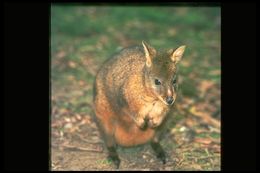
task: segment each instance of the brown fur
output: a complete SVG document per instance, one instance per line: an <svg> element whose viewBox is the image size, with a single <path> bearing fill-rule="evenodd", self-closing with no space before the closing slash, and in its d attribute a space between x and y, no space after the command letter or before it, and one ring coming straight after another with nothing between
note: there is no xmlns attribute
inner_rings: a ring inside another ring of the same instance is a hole
<svg viewBox="0 0 260 173"><path fill-rule="evenodd" d="M153 140L158 142L157 134L158 128L162 123L170 110L172 106L166 103L165 98L170 95L175 101L176 95L176 90L172 85L172 79L176 72L176 63L171 59L173 55L173 51L158 52L146 43L143 43L144 45L124 49L105 62L97 74L94 86L94 100L96 120L101 131L104 136L105 142L108 147L116 146L116 144L127 147L143 144ZM164 83L159 87L154 85L154 78L159 78ZM149 127L145 129L142 128L146 122L145 122L147 118L148 120Z"/></svg>

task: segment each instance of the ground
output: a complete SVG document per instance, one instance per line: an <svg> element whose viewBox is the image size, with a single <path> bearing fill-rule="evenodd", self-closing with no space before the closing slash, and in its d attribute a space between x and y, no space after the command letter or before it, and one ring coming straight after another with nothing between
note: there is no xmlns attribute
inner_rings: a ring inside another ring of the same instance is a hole
<svg viewBox="0 0 260 173"><path fill-rule="evenodd" d="M86 6L52 6L51 13L51 113L50 117L51 123L51 157L51 170L114 170L114 165L106 159L107 151L104 146L103 141L93 120L92 100L93 90L92 86L96 74L102 63L114 53L124 47L139 44L144 40L156 48L172 48L185 44L187 48L180 66L178 97L174 106L174 112L167 124L166 131L160 143L167 153L167 162L164 166L155 156L149 144L132 148L119 148L118 153L121 160L120 170L220 170L221 143L220 118L220 78L221 74L220 65L220 9L216 7L114 7L104 6L100 7Z"/></svg>

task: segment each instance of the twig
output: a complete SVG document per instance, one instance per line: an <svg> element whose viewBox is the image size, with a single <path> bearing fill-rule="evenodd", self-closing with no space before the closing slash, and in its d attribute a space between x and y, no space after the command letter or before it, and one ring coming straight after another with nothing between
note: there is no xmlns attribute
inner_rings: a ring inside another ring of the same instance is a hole
<svg viewBox="0 0 260 173"><path fill-rule="evenodd" d="M88 140L83 137L81 136L83 135L77 134L75 135L81 139L79 140L81 140L87 143L94 144L103 144L103 141L99 140L101 141L92 141Z"/></svg>
<svg viewBox="0 0 260 173"><path fill-rule="evenodd" d="M82 151L93 152L97 152L101 153L104 151L102 150L92 149L80 147L69 145L59 145L61 146L56 145L52 145L52 147L59 148L64 148L65 150L78 151Z"/></svg>
<svg viewBox="0 0 260 173"><path fill-rule="evenodd" d="M213 158L217 158L217 156L211 155L212 156L207 156L196 158L199 159L206 159Z"/></svg>

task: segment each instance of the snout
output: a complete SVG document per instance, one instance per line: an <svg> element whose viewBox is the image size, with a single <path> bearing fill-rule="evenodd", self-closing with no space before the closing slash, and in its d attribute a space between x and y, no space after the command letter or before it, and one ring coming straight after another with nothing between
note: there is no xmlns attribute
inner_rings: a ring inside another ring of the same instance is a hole
<svg viewBox="0 0 260 173"><path fill-rule="evenodd" d="M167 96L166 99L166 103L169 105L173 104L174 100L175 99L171 96Z"/></svg>

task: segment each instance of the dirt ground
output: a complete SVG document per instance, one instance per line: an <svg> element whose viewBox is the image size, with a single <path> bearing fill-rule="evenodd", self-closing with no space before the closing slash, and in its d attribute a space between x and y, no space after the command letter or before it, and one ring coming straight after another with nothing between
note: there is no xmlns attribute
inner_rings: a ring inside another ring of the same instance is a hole
<svg viewBox="0 0 260 173"><path fill-rule="evenodd" d="M118 151L121 161L120 170L200 170L209 169L210 164L210 170L220 170L220 164L219 141L214 141L215 144L211 147L206 147L202 145L208 146L208 141L193 143L188 140L194 137L191 132L180 132L176 135L172 135L169 133L165 136L161 143L167 153L167 162L164 166L155 156L154 153L149 144L133 148L119 148ZM81 132L77 132L74 134L66 134L62 137L58 137L52 136L52 170L115 170L113 163L112 163L106 159L107 151L100 140L99 134L95 125L86 125L81 128ZM176 138L184 143L178 144L175 139Z"/></svg>
<svg viewBox="0 0 260 173"><path fill-rule="evenodd" d="M178 104L175 107L177 116L179 114L186 116L184 117L173 116L167 123L166 131L162 139L161 144L167 154L167 161L165 165L157 159L149 144L132 148L118 148L118 153L121 160L121 164L119 170L191 170L220 170L220 132L218 125L218 121L206 120L203 114L195 109L192 102L185 99L180 99ZM53 89L53 95L51 132L51 170L115 170L114 164L107 159L107 150L104 145L101 137L92 116L92 112L73 113L70 107L70 101L73 102L73 98L79 97L82 93L71 85L71 89L66 86L64 90L56 88L54 84ZM84 103L77 106L91 110L92 104ZM68 102L67 108L61 108L62 104L57 104L63 100ZM188 112L182 112L183 105L187 105ZM72 92L65 92L70 89ZM208 125L209 122L213 125ZM79 87L75 85L74 87Z"/></svg>

